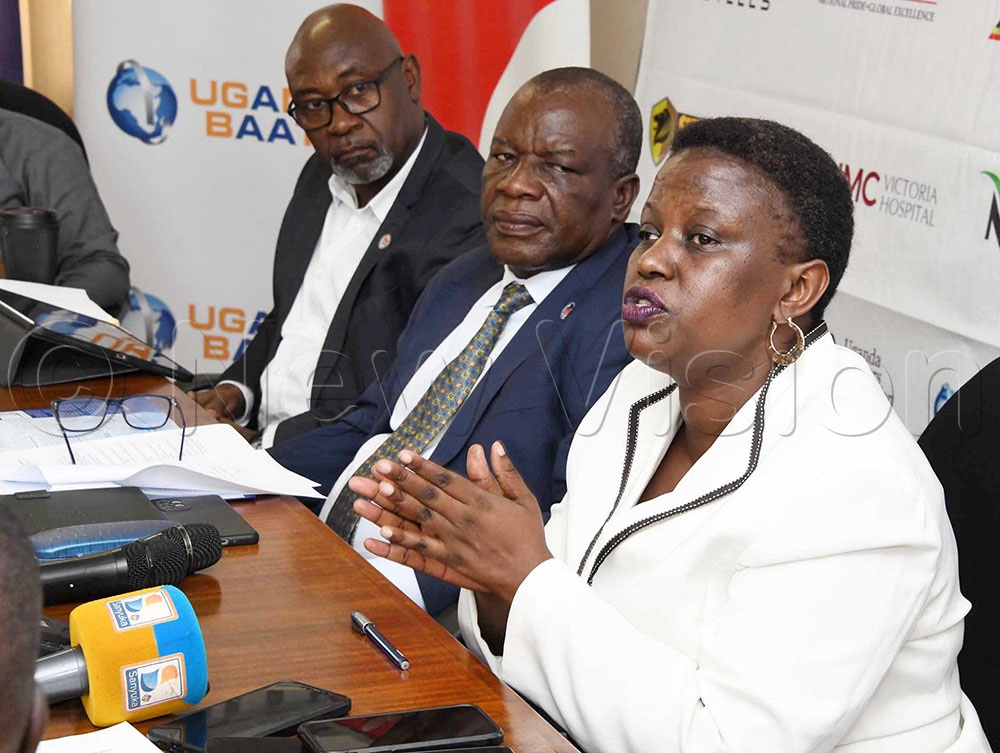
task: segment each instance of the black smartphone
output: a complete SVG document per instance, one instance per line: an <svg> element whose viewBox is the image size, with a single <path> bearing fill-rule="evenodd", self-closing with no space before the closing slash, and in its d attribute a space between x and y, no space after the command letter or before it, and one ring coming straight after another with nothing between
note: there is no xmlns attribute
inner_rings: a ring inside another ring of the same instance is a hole
<svg viewBox="0 0 1000 753"><path fill-rule="evenodd" d="M218 529L224 547L258 543L259 534L239 513L232 509L227 501L216 495L200 495L200 496L158 499L150 501L160 512L165 519L185 525L192 523L205 523L215 525Z"/></svg>
<svg viewBox="0 0 1000 753"><path fill-rule="evenodd" d="M290 738L252 738L220 737L209 740L206 749L206 753L301 753L302 749L301 744L298 740Z"/></svg>
<svg viewBox="0 0 1000 753"><path fill-rule="evenodd" d="M181 716L151 728L146 735L158 748L176 753L204 753L207 741L216 737L258 737L292 735L300 724L310 720L341 716L350 710L351 702L347 696L293 681L281 681Z"/></svg>
<svg viewBox="0 0 1000 753"><path fill-rule="evenodd" d="M302 749L301 744L298 740L290 738L252 738L220 737L209 740L206 749L206 753L301 753Z"/></svg>
<svg viewBox="0 0 1000 753"><path fill-rule="evenodd" d="M425 751L497 744L503 740L503 730L476 705L458 705L309 722L299 726L298 735L306 750L312 753L344 753L358 751L369 753L387 753L391 751Z"/></svg>

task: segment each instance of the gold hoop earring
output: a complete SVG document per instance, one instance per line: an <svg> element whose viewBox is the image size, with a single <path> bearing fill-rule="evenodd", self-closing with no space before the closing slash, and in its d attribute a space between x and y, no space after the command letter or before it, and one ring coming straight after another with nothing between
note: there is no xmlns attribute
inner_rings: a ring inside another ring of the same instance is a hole
<svg viewBox="0 0 1000 753"><path fill-rule="evenodd" d="M795 362L803 354L805 347L805 340L803 332L799 326L795 324L792 319L788 319L783 323L788 325L794 330L796 337L796 341L788 351L784 352L779 351L774 343L773 338L779 324L772 320L772 324L769 336L768 347L768 352L773 362L780 366L786 366Z"/></svg>

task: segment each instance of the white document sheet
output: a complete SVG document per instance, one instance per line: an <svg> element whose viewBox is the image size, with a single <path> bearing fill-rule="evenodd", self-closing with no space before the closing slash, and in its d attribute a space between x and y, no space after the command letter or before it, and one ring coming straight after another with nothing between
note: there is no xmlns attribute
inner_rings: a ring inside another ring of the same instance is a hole
<svg viewBox="0 0 1000 753"><path fill-rule="evenodd" d="M161 753L159 749L129 723L123 722L117 725L93 732L40 742L37 748L37 753Z"/></svg>
<svg viewBox="0 0 1000 753"><path fill-rule="evenodd" d="M118 320L110 315L89 298L85 290L78 288L55 286L38 283L6 279L0 279L0 289L5 290L70 311L85 315L98 320L118 324Z"/></svg>
<svg viewBox="0 0 1000 753"><path fill-rule="evenodd" d="M43 487L73 488L109 484L166 490L172 489L213 493L276 494L320 498L313 482L284 468L263 450L255 450L228 424L215 424L187 428L183 461L177 461L181 430L155 430L132 435L73 444L77 465L69 464L65 447L56 446L0 453L0 479L19 484L36 484Z"/></svg>
<svg viewBox="0 0 1000 753"><path fill-rule="evenodd" d="M61 446L68 461L68 453L62 433L50 409L39 409L28 411L8 411L0 412L0 453L11 450L25 450L40 447ZM141 429L136 429L130 426L119 416L111 416L100 428L92 432L71 435L70 439L75 450L79 443L109 438L146 433ZM167 428L180 428L172 419L168 419ZM1 464L4 455L0 454Z"/></svg>

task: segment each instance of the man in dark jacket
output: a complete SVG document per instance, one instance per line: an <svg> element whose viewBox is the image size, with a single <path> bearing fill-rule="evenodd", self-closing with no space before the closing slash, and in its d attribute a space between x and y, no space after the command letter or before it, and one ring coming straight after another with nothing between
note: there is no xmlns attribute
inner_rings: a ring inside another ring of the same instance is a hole
<svg viewBox="0 0 1000 753"><path fill-rule="evenodd" d="M282 224L276 248L273 282L274 306L240 359L227 369L216 388L195 393L195 399L220 419L236 421L266 446L324 425L350 412L366 386L393 362L396 342L422 289L441 266L484 241L479 210L479 180L483 161L467 138L445 131L422 107L420 66L414 55L405 55L384 22L357 6L336 5L318 10L305 19L286 54L286 71L292 102L289 112L306 131L316 151L302 171Z"/></svg>

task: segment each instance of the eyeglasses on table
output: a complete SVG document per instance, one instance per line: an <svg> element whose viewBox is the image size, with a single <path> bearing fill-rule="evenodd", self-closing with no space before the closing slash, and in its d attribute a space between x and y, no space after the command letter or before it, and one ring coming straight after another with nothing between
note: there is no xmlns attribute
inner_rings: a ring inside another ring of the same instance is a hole
<svg viewBox="0 0 1000 753"><path fill-rule="evenodd" d="M98 430L113 416L120 415L129 427L141 430L153 430L163 428L170 419L172 411L176 409L181 427L178 460L182 460L186 430L186 421L182 410L173 396L141 394L118 398L81 397L55 400L51 404L53 415L61 431L73 465L77 462L71 446L70 436L78 436Z"/></svg>

